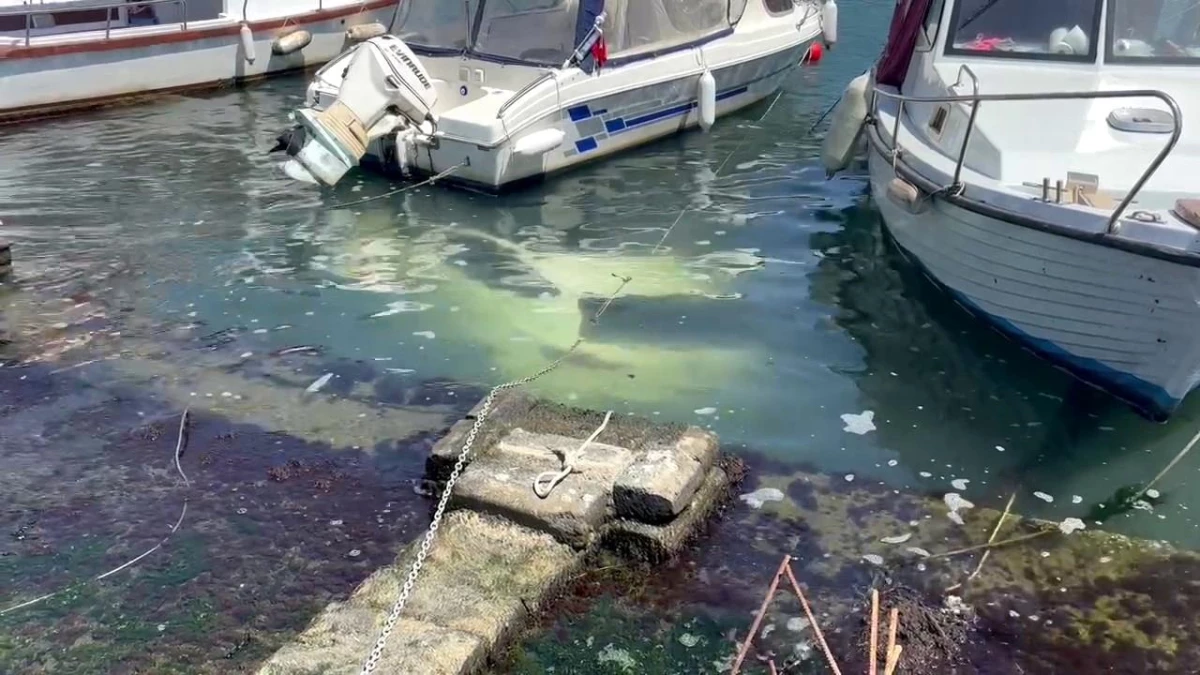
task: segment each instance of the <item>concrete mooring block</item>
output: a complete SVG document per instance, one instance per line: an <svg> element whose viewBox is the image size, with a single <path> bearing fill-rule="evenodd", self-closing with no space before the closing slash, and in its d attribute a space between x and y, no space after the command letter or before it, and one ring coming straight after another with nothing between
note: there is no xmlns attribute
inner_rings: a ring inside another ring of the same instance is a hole
<svg viewBox="0 0 1200 675"><path fill-rule="evenodd" d="M717 437L705 431L625 416L606 418L603 413L535 400L516 391L497 396L492 410L481 425L467 465L451 495L450 506L378 672L430 675L472 675L479 672L552 597L575 578L601 545L638 560L662 560L678 551L729 494L730 477L719 458ZM366 657L405 580L420 540L399 555L395 563L372 574L346 602L330 605L300 637L276 652L259 675L353 674ZM426 467L429 480L445 481L481 411L478 406L436 443ZM534 491L534 480L540 475L561 472L565 460L574 468L544 498ZM591 443L584 444L604 422L604 428Z"/></svg>

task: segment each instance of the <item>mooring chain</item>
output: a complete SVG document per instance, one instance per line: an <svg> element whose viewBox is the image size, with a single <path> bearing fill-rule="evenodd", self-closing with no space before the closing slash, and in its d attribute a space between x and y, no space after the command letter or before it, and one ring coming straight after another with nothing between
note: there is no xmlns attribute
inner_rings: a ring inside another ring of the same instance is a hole
<svg viewBox="0 0 1200 675"><path fill-rule="evenodd" d="M503 391L526 385L555 370L581 345L585 338L580 335L563 354L541 370L520 379L498 385L488 393L464 442L453 469L447 480L430 524L400 593L390 612L370 653L361 670L359 675L371 675L378 665L387 642L407 602L434 541L453 489L465 467L474 443L493 406L496 396ZM592 322L596 323L632 278L613 275L622 281L593 317Z"/></svg>

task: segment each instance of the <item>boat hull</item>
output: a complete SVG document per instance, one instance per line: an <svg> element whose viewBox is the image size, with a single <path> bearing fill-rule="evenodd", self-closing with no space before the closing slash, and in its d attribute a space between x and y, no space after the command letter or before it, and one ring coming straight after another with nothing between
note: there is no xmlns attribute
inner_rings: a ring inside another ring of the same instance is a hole
<svg viewBox="0 0 1200 675"><path fill-rule="evenodd" d="M926 200L916 210L888 195L888 185L896 176L891 161L872 149L869 156L871 190L888 234L903 254L939 286L948 291L960 305L1033 352L1080 379L1115 396L1154 421L1167 420L1200 379L1200 268L1074 239L971 212L939 199Z"/></svg>
<svg viewBox="0 0 1200 675"><path fill-rule="evenodd" d="M102 30L91 34L68 35L69 41L34 41L29 45L0 42L0 61L4 66L0 81L0 124L24 121L175 92L218 87L226 83L250 81L282 73L318 66L341 53L350 46L345 33L350 26L373 22L388 23L394 11L395 0L376 0L352 5L298 13L293 17L266 18L247 22L253 36L255 62L248 62L240 35L240 23L229 19L191 22L186 31L179 25L114 28L106 39ZM296 30L311 32L312 42L299 51L285 55L272 53L274 39Z"/></svg>
<svg viewBox="0 0 1200 675"><path fill-rule="evenodd" d="M642 86L634 84L610 84L604 93L564 108L554 108L519 132L522 138L549 129L561 129L565 134L562 145L542 155L527 157L514 154L512 141L487 148L469 140L441 137L435 147L423 147L405 162L397 162L397 150L390 138L371 144L363 164L390 174L403 169L418 176L450 172L443 181L483 191L499 192L699 126L698 77L693 71L685 75ZM775 51L712 70L716 83L716 115L718 119L767 98L776 93L819 35L794 40Z"/></svg>

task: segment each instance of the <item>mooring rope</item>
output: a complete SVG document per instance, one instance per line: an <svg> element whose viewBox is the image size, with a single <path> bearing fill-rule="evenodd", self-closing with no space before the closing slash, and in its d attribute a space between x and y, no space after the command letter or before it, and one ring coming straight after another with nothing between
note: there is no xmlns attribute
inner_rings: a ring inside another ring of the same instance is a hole
<svg viewBox="0 0 1200 675"><path fill-rule="evenodd" d="M342 208L360 204L384 198L415 189L434 182L451 174L459 169L469 166L470 161L467 159L418 183L403 186L399 188L380 194L352 201L330 205L330 208Z"/></svg>
<svg viewBox="0 0 1200 675"><path fill-rule="evenodd" d="M83 586L89 583L103 580L126 569L159 550L173 535L180 527L186 515L189 502L189 496L185 493L182 509L178 519L164 538L152 547L141 554L117 567L99 575L19 604L0 610L0 616L31 606ZM174 455L174 465L183 481L185 488L190 487L190 481L182 469L180 459L185 445L186 427L189 416L190 408L185 410L181 417L178 437Z"/></svg>
<svg viewBox="0 0 1200 675"><path fill-rule="evenodd" d="M484 399L474 422L465 440L452 471L446 482L429 527L422 542L399 595L387 617L376 641L359 674L371 675L378 665L387 642L409 598L438 531L453 489L465 467L477 435L491 412L496 396L503 391L527 385L558 368L585 341L580 335L562 355L540 370L528 376L493 387ZM632 278L615 276L622 282L591 319L591 323L598 323L600 318Z"/></svg>
<svg viewBox="0 0 1200 675"><path fill-rule="evenodd" d="M533 491L540 499L546 499L559 484L575 471L575 462L589 445L605 430L614 412L608 411L599 427L572 453L564 454L560 457L562 468L558 471L548 471L540 473L533 481Z"/></svg>

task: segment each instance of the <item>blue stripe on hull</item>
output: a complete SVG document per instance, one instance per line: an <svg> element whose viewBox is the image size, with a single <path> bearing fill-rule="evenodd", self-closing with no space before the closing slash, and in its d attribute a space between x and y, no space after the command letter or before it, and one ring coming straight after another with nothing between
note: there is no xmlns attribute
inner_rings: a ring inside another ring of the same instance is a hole
<svg viewBox="0 0 1200 675"><path fill-rule="evenodd" d="M948 294L968 312L1037 355L1088 384L1098 388L1133 407L1136 411L1156 422L1166 421L1178 408L1183 400L1170 394L1162 387L1093 359L1081 357L1070 353L1051 341L1030 335L1008 320L985 311L963 294L939 281L919 259L899 243L887 228L885 220L884 231L888 239L908 262L912 264L937 287Z"/></svg>

